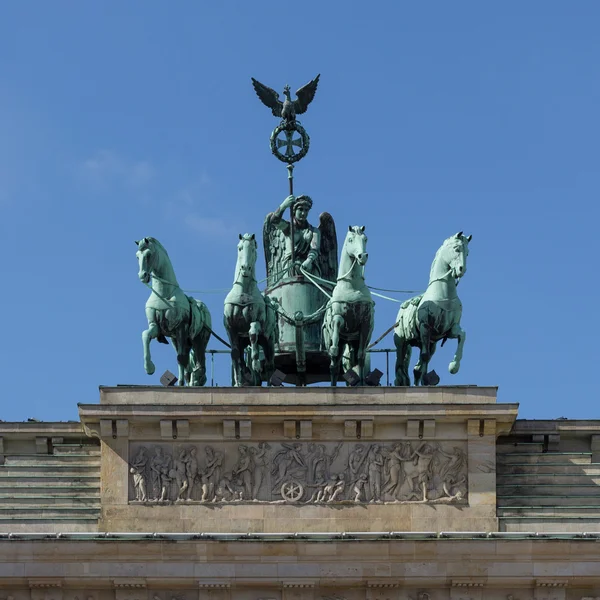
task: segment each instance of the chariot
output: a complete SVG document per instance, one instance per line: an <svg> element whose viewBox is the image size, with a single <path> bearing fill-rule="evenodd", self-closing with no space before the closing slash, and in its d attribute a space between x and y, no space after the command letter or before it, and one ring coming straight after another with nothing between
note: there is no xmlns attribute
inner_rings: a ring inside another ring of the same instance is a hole
<svg viewBox="0 0 600 600"><path fill-rule="evenodd" d="M335 224L330 214L325 212L320 215L319 227L310 229L318 248L312 274L302 268L300 260L292 262L289 241L281 230L273 226L273 212L267 215L263 229L263 238L267 276L265 295L276 307L278 327L274 359L275 368L286 374L286 382L299 385L330 381L330 356L323 346L322 329L326 306L335 283L338 267L338 251Z"/></svg>

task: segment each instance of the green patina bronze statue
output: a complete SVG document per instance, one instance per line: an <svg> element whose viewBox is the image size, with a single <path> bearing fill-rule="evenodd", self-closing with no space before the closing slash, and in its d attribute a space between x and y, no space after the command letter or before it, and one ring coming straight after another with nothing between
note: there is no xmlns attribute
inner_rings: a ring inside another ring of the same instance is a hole
<svg viewBox="0 0 600 600"><path fill-rule="evenodd" d="M155 338L161 343L168 343L166 338L170 337L176 352L179 371L179 385L203 386L206 382L205 352L212 331L211 316L205 304L185 295L179 286L170 260L166 250L159 241L152 237L146 237L136 242L138 249L136 254L139 264L139 279L152 290L145 306L148 328L143 332L144 364L147 374L152 375L155 371L155 366L151 359L150 342Z"/></svg>
<svg viewBox="0 0 600 600"><path fill-rule="evenodd" d="M253 86L259 99L271 110L273 115L282 119L282 124L288 127L296 123L296 115L304 113L314 98L319 81L320 75L317 75L314 79L296 91L297 99L292 101L290 93L291 89L289 85L284 86L284 101L279 100L279 94L273 89L261 83L255 79L251 78Z"/></svg>
<svg viewBox="0 0 600 600"><path fill-rule="evenodd" d="M270 286L283 278L301 275L301 269L318 275L330 281L334 278L337 264L337 256L331 254L333 250L337 255L337 242L333 220L329 213L321 213L319 227L312 226L307 219L313 204L312 199L307 195L293 196L289 195L275 212L267 214L263 228L263 240ZM293 205L293 231L291 221L284 219L282 214Z"/></svg>
<svg viewBox="0 0 600 600"><path fill-rule="evenodd" d="M237 249L237 260L233 288L224 300L224 325L230 341L234 386L253 385L260 385L263 380L269 381L274 369L274 360L275 344L278 334L275 308L269 299L264 297L259 291L255 274L255 267L257 259L257 243L254 234L240 234ZM264 350L265 366L262 370L259 355L259 346ZM245 349L250 345L250 366L245 363Z"/></svg>
<svg viewBox="0 0 600 600"><path fill-rule="evenodd" d="M431 267L429 283L426 292L403 303L398 314L396 326L394 330L394 339L397 351L395 386L410 386L410 381L408 371L411 354L411 347L418 347L420 351L419 359L413 371L415 385L430 385L436 383L427 372L428 365L436 349L437 342L442 340L442 346L447 339L458 339L458 345L455 356L449 366L450 373L455 374L459 371L466 335L460 324L462 312L462 305L457 294L457 282L464 276L467 267L468 245L472 238L459 232L444 241L436 254Z"/></svg>
<svg viewBox="0 0 600 600"><path fill-rule="evenodd" d="M335 288L327 305L323 326L323 342L329 353L330 359L330 383L335 387L339 378L343 355L348 359L345 368L353 369L359 377L359 385L363 385L366 376L365 367L367 352L374 326L374 303L364 278L364 268L369 257L366 251L367 238L364 232L365 227L350 226L342 250L339 271Z"/></svg>

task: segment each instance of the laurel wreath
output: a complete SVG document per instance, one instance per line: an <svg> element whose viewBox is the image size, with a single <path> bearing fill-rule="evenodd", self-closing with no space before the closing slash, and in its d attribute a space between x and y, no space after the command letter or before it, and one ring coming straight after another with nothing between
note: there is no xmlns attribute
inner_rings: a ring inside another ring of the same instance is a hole
<svg viewBox="0 0 600 600"><path fill-rule="evenodd" d="M273 130L270 139L270 145L272 154L281 161L290 164L294 163L302 159L308 152L310 144L310 139L305 129L297 122L290 124L281 124ZM277 146L277 136L283 131L296 131L300 134L302 141L302 147L299 152L290 157L282 154Z"/></svg>

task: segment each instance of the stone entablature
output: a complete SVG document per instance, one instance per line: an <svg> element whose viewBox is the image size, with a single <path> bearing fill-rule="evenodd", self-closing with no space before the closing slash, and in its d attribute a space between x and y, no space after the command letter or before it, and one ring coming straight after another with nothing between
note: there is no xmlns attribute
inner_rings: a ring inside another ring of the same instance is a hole
<svg viewBox="0 0 600 600"><path fill-rule="evenodd" d="M77 541L55 539L46 541L0 540L0 597L16 600L289 600L297 598L314 600L581 600L600 596L600 558L595 540L463 539L362 541L341 540L317 543L309 541L265 542L255 541L172 541L151 539L144 541L103 540Z"/></svg>
<svg viewBox="0 0 600 600"><path fill-rule="evenodd" d="M496 531L497 525L495 510L495 437L510 430L517 413L517 405L495 403L496 388L459 387L451 388L314 388L184 389L122 387L101 389L101 405L80 405L80 415L87 433L102 440L102 530L144 531L282 531L443 530Z"/></svg>

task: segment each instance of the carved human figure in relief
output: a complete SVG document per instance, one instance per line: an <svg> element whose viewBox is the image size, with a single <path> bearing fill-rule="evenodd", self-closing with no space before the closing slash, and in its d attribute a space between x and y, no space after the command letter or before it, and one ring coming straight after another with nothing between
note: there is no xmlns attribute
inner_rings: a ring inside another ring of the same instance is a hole
<svg viewBox="0 0 600 600"><path fill-rule="evenodd" d="M444 492L448 498L459 500L463 497L466 492L466 457L464 451L458 447L454 447L452 452L448 453L438 448L439 455L447 459L447 460L441 467L439 471L439 476L443 483L443 488Z"/></svg>
<svg viewBox="0 0 600 600"><path fill-rule="evenodd" d="M192 500L192 496L193 490L194 485L199 472L198 466L197 451L196 447L192 447L189 452L186 459L185 463L185 467L187 484L187 495L186 500L188 501Z"/></svg>
<svg viewBox="0 0 600 600"><path fill-rule="evenodd" d="M232 477L237 479L243 490L243 495L238 498L243 499L249 500L253 499L252 493L253 491L253 476L254 466L252 456L246 445L240 445L238 448L239 456L238 461L232 472Z"/></svg>
<svg viewBox="0 0 600 600"><path fill-rule="evenodd" d="M352 490L354 494L354 502L358 503L365 500L365 489L368 479L367 475L363 473L358 478L355 482Z"/></svg>
<svg viewBox="0 0 600 600"><path fill-rule="evenodd" d="M323 480L318 480L313 483L308 485L314 488L314 491L310 498L305 504L313 503L317 503L321 502L324 494L324 489L327 485L327 481Z"/></svg>
<svg viewBox="0 0 600 600"><path fill-rule="evenodd" d="M294 477L300 479L305 479L307 470L306 464L302 452L302 444L298 443L292 445L282 442L282 450L276 453L273 459L273 464L272 473L276 476L272 486L275 488L282 483L286 477Z"/></svg>
<svg viewBox="0 0 600 600"><path fill-rule="evenodd" d="M353 451L349 453L348 460L348 470L349 479L353 481L357 480L360 475L361 475L364 468L366 455L365 457L364 450L365 450L364 446L360 444L356 444Z"/></svg>
<svg viewBox="0 0 600 600"><path fill-rule="evenodd" d="M418 458L417 467L417 483L420 489L422 495L421 500L424 502L428 500L427 494L429 485L431 481L432 471L432 463L436 449L428 442L424 442L414 451ZM415 490L414 496L418 497Z"/></svg>
<svg viewBox="0 0 600 600"><path fill-rule="evenodd" d="M205 446L206 458L206 467L203 474L202 481L202 496L201 500L204 502L209 501L215 501L215 492L216 486L220 484L222 473L222 465L224 456L222 452L216 450L211 446Z"/></svg>
<svg viewBox="0 0 600 600"><path fill-rule="evenodd" d="M270 463L270 457L269 457L271 446L266 442L259 442L257 447L253 447L251 451L253 455L254 473L253 482L252 499L256 500L258 499L261 486L266 477L268 466Z"/></svg>
<svg viewBox="0 0 600 600"><path fill-rule="evenodd" d="M177 492L177 496L176 501L183 501L183 496L188 488L188 484L186 471L187 453L186 449L182 449L179 454L175 459L173 463L173 470L172 468L169 474L171 480L176 480Z"/></svg>
<svg viewBox="0 0 600 600"><path fill-rule="evenodd" d="M314 481L323 480L327 480L331 478L330 467L337 457L342 445L341 441L334 449L331 454L327 454L325 445L320 445L317 447L318 451L315 458L313 460Z"/></svg>
<svg viewBox="0 0 600 600"><path fill-rule="evenodd" d="M367 468L370 502L381 502L382 480L382 474L384 463L384 457L381 451L381 447L379 444L375 444L370 448L367 460Z"/></svg>
<svg viewBox="0 0 600 600"><path fill-rule="evenodd" d="M136 501L144 502L148 501L146 481L146 469L148 461L147 452L146 448L142 446L139 449L137 454L130 465L130 472L132 475Z"/></svg>
<svg viewBox="0 0 600 600"><path fill-rule="evenodd" d="M394 445L388 454L385 466L385 484L383 492L392 496L399 501L404 491L412 491L412 482L404 478L403 467L404 463L412 462L417 458L411 446L410 442L402 442ZM410 488L405 490L406 485Z"/></svg>
<svg viewBox="0 0 600 600"><path fill-rule="evenodd" d="M153 501L168 501L168 490L170 483L169 473L171 460L170 456L166 455L161 446L156 446L154 455L150 461L150 467L151 479L153 490Z"/></svg>
<svg viewBox="0 0 600 600"><path fill-rule="evenodd" d="M346 487L345 474L340 472L337 476L333 490L328 500L331 503L337 500L341 500Z"/></svg>

